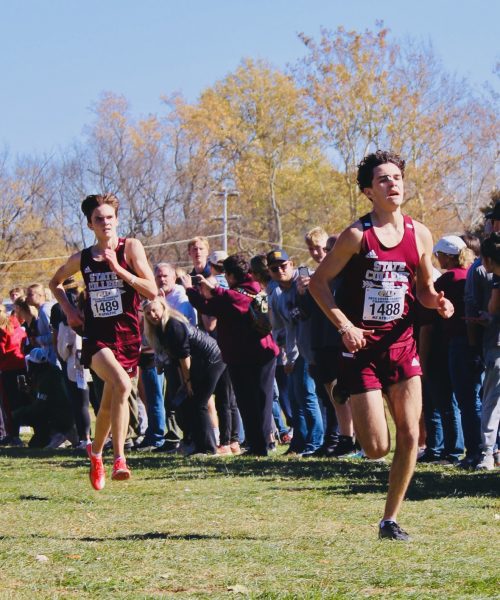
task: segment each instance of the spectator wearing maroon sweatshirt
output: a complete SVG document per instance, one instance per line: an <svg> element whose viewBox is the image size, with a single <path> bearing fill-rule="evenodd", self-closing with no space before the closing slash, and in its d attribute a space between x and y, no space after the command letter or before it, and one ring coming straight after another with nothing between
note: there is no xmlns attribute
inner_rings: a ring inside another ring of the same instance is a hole
<svg viewBox="0 0 500 600"><path fill-rule="evenodd" d="M234 254L225 259L223 264L229 288L216 287L199 274L197 278L197 288L193 287L190 276L182 279L191 303L200 313L218 317L217 339L224 360L228 367L234 389L239 410L243 421L249 453L264 456L268 454L273 426L272 410L274 377L278 347L270 334L261 337L254 327L248 311L253 298L261 291L261 287L252 277L248 260L241 254Z"/></svg>

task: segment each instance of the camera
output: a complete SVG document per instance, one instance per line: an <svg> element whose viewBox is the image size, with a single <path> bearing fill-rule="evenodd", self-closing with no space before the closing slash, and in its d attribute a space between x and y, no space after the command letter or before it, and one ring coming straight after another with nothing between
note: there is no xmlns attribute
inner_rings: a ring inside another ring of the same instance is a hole
<svg viewBox="0 0 500 600"><path fill-rule="evenodd" d="M311 274L309 268L306 266L299 266L298 269L298 275L301 277L310 277Z"/></svg>

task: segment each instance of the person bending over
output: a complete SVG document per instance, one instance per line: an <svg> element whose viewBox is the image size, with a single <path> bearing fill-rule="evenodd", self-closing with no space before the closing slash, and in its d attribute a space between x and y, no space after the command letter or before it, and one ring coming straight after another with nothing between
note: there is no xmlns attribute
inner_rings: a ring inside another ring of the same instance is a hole
<svg viewBox="0 0 500 600"><path fill-rule="evenodd" d="M187 454L217 454L217 444L211 420L208 411L208 402L216 387L218 381L226 369L217 342L209 335L189 323L186 317L168 305L164 298L159 297L143 305L145 337L159 359L166 354L171 362L178 368L185 393L185 398L176 411L178 418L186 439L192 438L193 448Z"/></svg>

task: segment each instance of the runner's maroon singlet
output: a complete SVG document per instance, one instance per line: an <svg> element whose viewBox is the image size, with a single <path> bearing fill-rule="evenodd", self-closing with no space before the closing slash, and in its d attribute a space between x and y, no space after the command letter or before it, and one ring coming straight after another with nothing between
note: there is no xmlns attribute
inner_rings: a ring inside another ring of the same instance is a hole
<svg viewBox="0 0 500 600"><path fill-rule="evenodd" d="M364 329L374 329L375 333L367 338L367 347L372 346L383 340L383 347L393 347L406 344L413 334L413 310L415 299L413 287L419 260L413 220L404 214L404 233L402 239L396 246L389 248L383 245L376 235L370 213L359 219L364 229L360 252L352 257L340 274L342 283L336 295L339 308L343 311L353 324Z"/></svg>
<svg viewBox="0 0 500 600"><path fill-rule="evenodd" d="M82 250L81 255L80 267L86 287L87 293L84 313L85 317L84 332L83 337L90 342L95 341L119 345L141 341L138 313L140 302L140 298L136 290L112 271L107 261L97 261L93 258L90 247ZM119 238L116 252L118 263L133 275L135 274L125 261L125 238Z"/></svg>

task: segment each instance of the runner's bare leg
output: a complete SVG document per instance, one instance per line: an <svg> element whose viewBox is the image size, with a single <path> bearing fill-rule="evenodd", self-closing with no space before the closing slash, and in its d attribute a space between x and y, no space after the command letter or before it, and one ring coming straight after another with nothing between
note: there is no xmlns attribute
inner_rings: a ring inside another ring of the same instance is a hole
<svg viewBox="0 0 500 600"><path fill-rule="evenodd" d="M384 513L384 519L395 521L405 496L409 484L414 472L417 458L419 434L419 422L422 408L421 382L420 377L413 377L391 386L388 390L388 401L396 428L396 441L394 457L392 463L389 478L389 486Z"/></svg>
<svg viewBox="0 0 500 600"><path fill-rule="evenodd" d="M130 377L118 362L110 349L105 348L93 355L91 367L104 382L103 402L97 416L96 425L96 433L92 451L101 452L110 430L112 435L114 457L124 456L124 447L129 419L129 409L128 400L132 387ZM103 408L102 420L100 416Z"/></svg>
<svg viewBox="0 0 500 600"><path fill-rule="evenodd" d="M363 449L368 458L380 458L386 455L390 449L390 439L385 412L384 403L381 390L374 390L363 393L352 395L350 401L354 427L358 441Z"/></svg>

